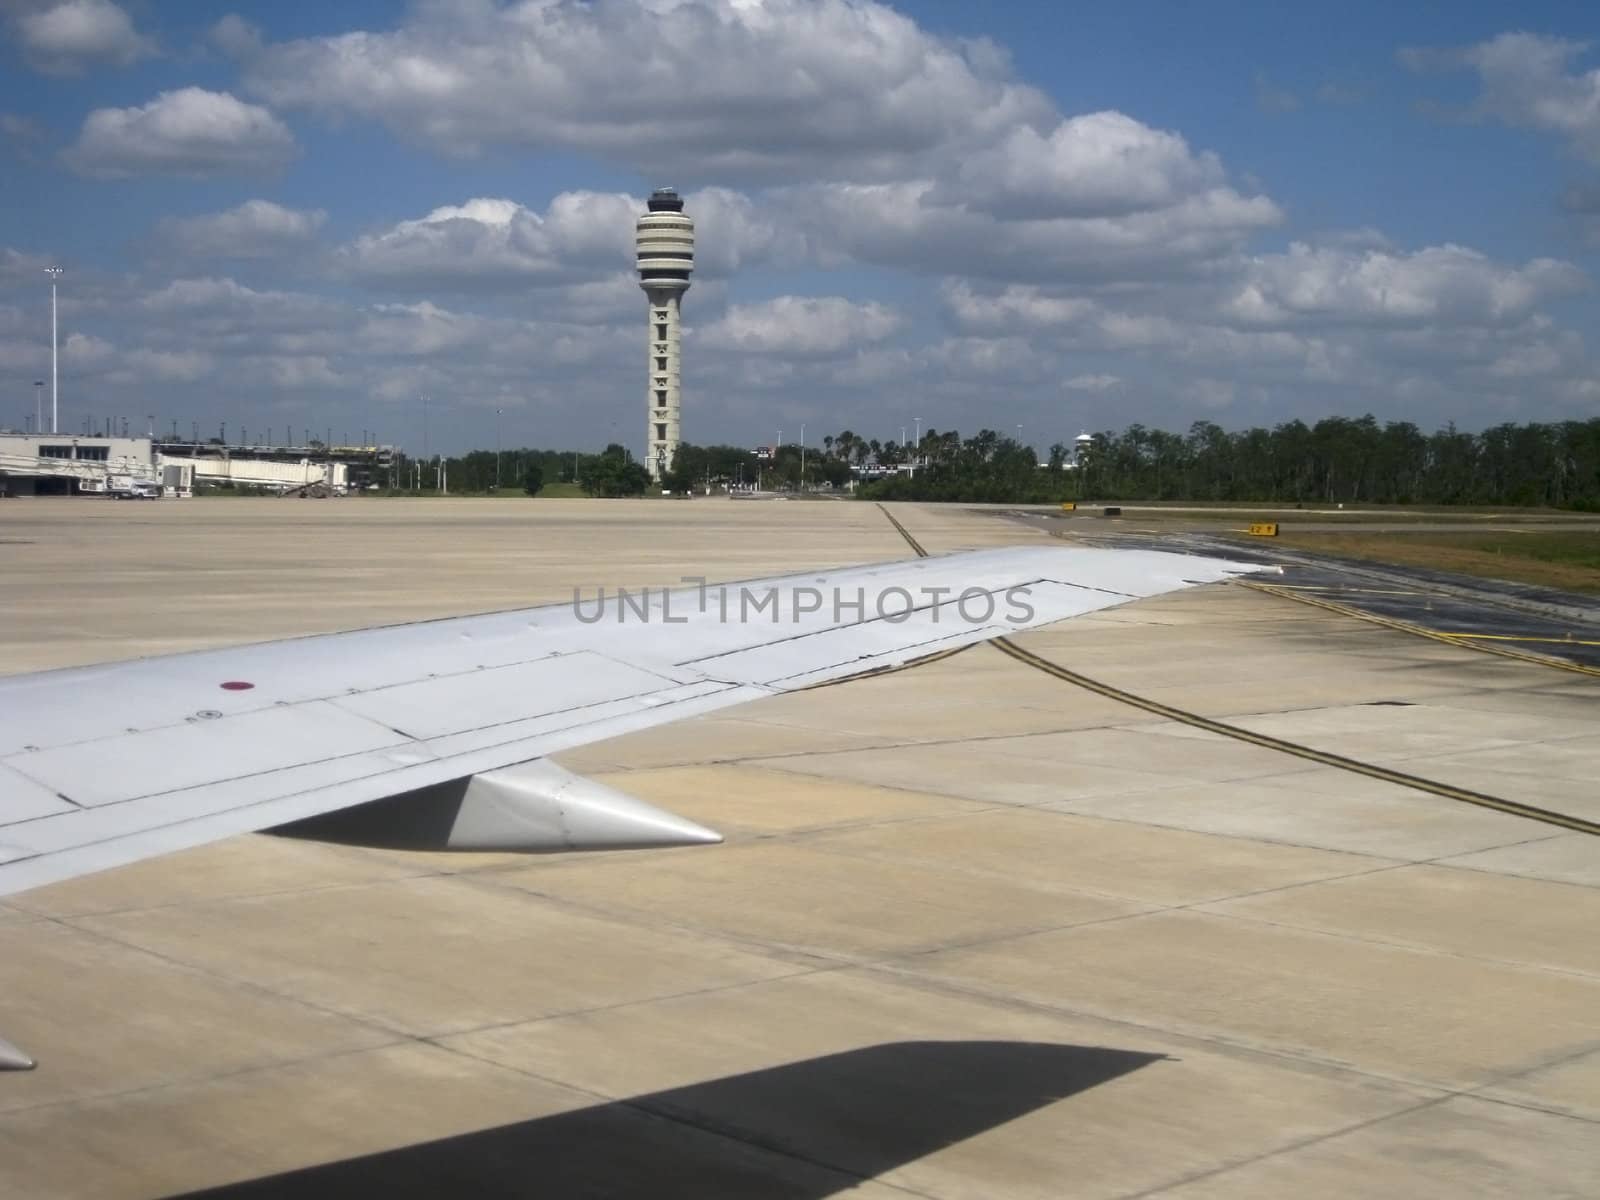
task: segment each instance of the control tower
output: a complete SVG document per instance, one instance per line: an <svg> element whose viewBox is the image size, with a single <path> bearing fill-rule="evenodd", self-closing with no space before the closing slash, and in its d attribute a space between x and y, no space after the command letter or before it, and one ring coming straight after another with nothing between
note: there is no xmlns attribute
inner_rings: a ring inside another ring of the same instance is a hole
<svg viewBox="0 0 1600 1200"><path fill-rule="evenodd" d="M683 201L673 188L660 188L650 194L646 211L636 222L637 271L648 300L647 431L645 463L653 479L658 479L670 469L681 438L680 411L681 297L689 287L693 265L694 225L683 211Z"/></svg>

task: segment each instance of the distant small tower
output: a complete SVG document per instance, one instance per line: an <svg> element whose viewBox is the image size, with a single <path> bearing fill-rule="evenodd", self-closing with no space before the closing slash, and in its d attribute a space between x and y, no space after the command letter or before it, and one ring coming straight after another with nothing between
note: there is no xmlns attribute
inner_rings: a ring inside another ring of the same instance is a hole
<svg viewBox="0 0 1600 1200"><path fill-rule="evenodd" d="M653 479L659 480L670 468L681 438L681 384L680 375L681 329L680 306L683 293L689 288L693 263L694 229L692 220L683 212L684 203L673 188L654 190L636 224L637 271L648 300L647 424L646 463Z"/></svg>
<svg viewBox="0 0 1600 1200"><path fill-rule="evenodd" d="M1094 437L1085 431L1076 437L1073 448L1073 464L1082 464L1086 454L1093 449Z"/></svg>

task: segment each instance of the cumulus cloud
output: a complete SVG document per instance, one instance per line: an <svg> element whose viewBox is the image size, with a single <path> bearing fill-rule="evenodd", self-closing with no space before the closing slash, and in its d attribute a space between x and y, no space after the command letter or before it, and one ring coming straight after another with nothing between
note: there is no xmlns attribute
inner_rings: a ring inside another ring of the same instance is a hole
<svg viewBox="0 0 1600 1200"><path fill-rule="evenodd" d="M63 159L74 169L86 175L110 178L144 174L171 174L194 177L271 172L283 167L296 152L295 140L287 127L265 108L243 102L229 93L190 87L164 92L145 105L126 108L102 108L89 113L76 143L63 152Z"/></svg>
<svg viewBox="0 0 1600 1200"><path fill-rule="evenodd" d="M1512 32L1469 47L1408 49L1401 52L1401 61L1415 70L1470 69L1477 74L1481 88L1474 112L1512 126L1539 130L1564 136L1575 151L1590 160L1600 162L1600 67L1575 72L1574 61L1589 51L1590 43L1540 34Z"/></svg>
<svg viewBox="0 0 1600 1200"><path fill-rule="evenodd" d="M259 27L237 14L229 13L220 18L207 32L207 41L220 52L232 58L246 58L256 53L264 43L262 32Z"/></svg>
<svg viewBox="0 0 1600 1200"><path fill-rule="evenodd" d="M1226 190L1223 166L1214 154L1193 152L1180 134L1154 129L1119 112L1099 112L1065 119L1046 133L1029 126L1014 127L1000 142L965 159L959 170L962 202L996 215L1036 217L1111 217L1175 206L1194 196Z"/></svg>
<svg viewBox="0 0 1600 1200"><path fill-rule="evenodd" d="M311 38L266 46L247 62L247 86L276 105L376 120L399 135L456 155L490 146L562 146L611 157L650 171L688 171L705 178L796 178L822 168L870 177L897 173L907 161L940 146L977 147L1020 122L1050 118L1051 106L1040 92L1017 81L999 51L988 43L938 38L887 6L867 0L676 0L672 4L643 0L559 0L503 6L459 0L419 6L398 29Z"/></svg>
<svg viewBox="0 0 1600 1200"><path fill-rule="evenodd" d="M958 324L964 328L997 331L1008 329L1039 329L1063 326L1084 320L1100 311L1099 305L1086 297L1051 293L1031 285L1011 285L998 292L980 292L964 279L946 279L942 286L943 298Z"/></svg>
<svg viewBox="0 0 1600 1200"><path fill-rule="evenodd" d="M79 370L105 363L115 354L115 348L111 343L97 336L73 330L60 338L60 356L66 368Z"/></svg>
<svg viewBox="0 0 1600 1200"><path fill-rule="evenodd" d="M254 259L273 257L303 250L313 243L328 214L322 210L295 210L261 199L251 199L230 210L186 218L165 218L156 226L155 239L166 250L190 258Z"/></svg>
<svg viewBox="0 0 1600 1200"><path fill-rule="evenodd" d="M835 355L889 337L901 328L904 320L893 308L874 302L855 302L842 297L782 296L765 302L731 307L724 316L694 335L695 345L746 354L774 355L784 358L820 355Z"/></svg>
<svg viewBox="0 0 1600 1200"><path fill-rule="evenodd" d="M167 348L204 348L215 353L269 350L285 353L322 353L332 348L358 324L359 313L349 305L313 293L252 288L229 277L183 277L135 296L127 306L128 315Z"/></svg>
<svg viewBox="0 0 1600 1200"><path fill-rule="evenodd" d="M63 75L77 74L92 64L126 65L157 52L154 40L137 32L127 12L110 0L62 0L19 13L14 19L17 39L30 64L44 73Z"/></svg>
<svg viewBox="0 0 1600 1200"><path fill-rule="evenodd" d="M1066 350L1154 355L1173 362L1217 364L1244 371L1266 364L1292 364L1307 370L1315 366L1325 350L1320 339L1283 331L1266 331L1235 328L1218 319L1216 289L1211 286L1198 287L1183 295L1164 287L1151 287L1121 295L1116 305L1099 298L1068 294L1034 285L1011 285L998 290L979 291L960 281L946 281L942 295L954 323L964 334L1030 334L1038 344Z"/></svg>
<svg viewBox="0 0 1600 1200"><path fill-rule="evenodd" d="M686 172L709 181L767 184L757 196L713 186L687 197L703 231L697 267L703 274L726 273L755 261L860 262L1003 277L1011 273L1181 272L1240 248L1252 234L1283 219L1274 201L1233 184L1218 156L1119 112L1062 116L1044 94L1018 80L1006 58L991 44L938 37L876 0L601 0L489 5L470 0L436 0L416 8L397 28L261 45L242 35L245 86L279 107L368 118L448 155L510 145L566 148L619 161L642 172ZM464 284L548 277L552 270L544 213L450 207L352 244L347 266L358 276L413 284L447 275Z"/></svg>
<svg viewBox="0 0 1600 1200"><path fill-rule="evenodd" d="M1110 215L1006 219L966 203L962 196L929 180L886 184L828 184L805 189L793 197L794 219L812 229L822 255L939 274L954 272L984 278L1054 278L1066 274L1083 279L1177 274L1237 252L1253 233L1281 222L1282 211L1267 197L1244 197L1227 188L1201 189L1169 204Z"/></svg>
<svg viewBox="0 0 1600 1200"><path fill-rule="evenodd" d="M507 198L481 197L434 209L425 215L358 238L340 248L336 259L342 271L368 285L401 288L440 287L455 290L490 290L533 285L564 285L582 289L585 297L594 300L597 288L614 295L618 275L625 271L633 289L634 221L644 209L645 199L621 193L574 191L557 194L542 213ZM750 196L718 187L687 194L686 207L697 223L696 280L725 278L741 267L801 255L805 240L760 211Z"/></svg>
<svg viewBox="0 0 1600 1200"><path fill-rule="evenodd" d="M1585 275L1572 264L1542 257L1519 266L1497 263L1477 251L1448 243L1407 254L1374 249L1364 252L1295 242L1285 254L1256 256L1246 263L1243 282L1226 302L1225 312L1239 324L1248 326L1283 325L1314 319L1322 323L1412 324L1436 322L1448 325L1489 325L1514 323L1528 318L1542 301L1579 291L1586 284Z"/></svg>
<svg viewBox="0 0 1600 1200"><path fill-rule="evenodd" d="M616 269L631 264L633 220L643 205L625 194L582 191L558 194L542 214L507 198L481 197L437 208L420 218L405 220L385 230L357 238L339 251L340 267L362 282L410 287L420 284L445 287L522 286L540 281L556 283L594 275L596 267Z"/></svg>
<svg viewBox="0 0 1600 1200"><path fill-rule="evenodd" d="M174 355L203 351L217 365L270 364L275 378L303 371L304 379L325 375L347 387L395 369L396 362L440 364L435 386L442 386L455 371L455 387L480 373L578 364L614 354L614 331L603 326L590 328L452 309L433 302L358 304L309 292L255 288L227 276L184 277L132 296L121 308L138 328L146 348Z"/></svg>

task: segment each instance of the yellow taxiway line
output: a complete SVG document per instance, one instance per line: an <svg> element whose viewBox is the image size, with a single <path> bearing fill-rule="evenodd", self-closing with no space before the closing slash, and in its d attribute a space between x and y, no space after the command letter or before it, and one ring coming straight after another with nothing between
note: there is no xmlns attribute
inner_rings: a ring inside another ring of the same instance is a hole
<svg viewBox="0 0 1600 1200"><path fill-rule="evenodd" d="M1116 688L1062 666L1021 647L1005 636L988 643L1012 658L1057 679L1085 689L1103 697L1188 726L1327 766L1449 799L1600 837L1600 822L1456 786L1339 755L1218 721ZM1446 642L1598 676L1600 670L1495 647L1476 646L1439 633L1264 584L1244 583L1244 586ZM892 513L880 504L879 508L919 557L927 557L927 552ZM908 666L944 658L966 646L903 664Z"/></svg>
<svg viewBox="0 0 1600 1200"><path fill-rule="evenodd" d="M1288 590L1279 585L1240 580L1241 586L1300 602L1388 628L1452 645L1600 679L1600 668L1501 646L1483 644L1472 636L1431 629L1398 619L1380 616L1326 599Z"/></svg>

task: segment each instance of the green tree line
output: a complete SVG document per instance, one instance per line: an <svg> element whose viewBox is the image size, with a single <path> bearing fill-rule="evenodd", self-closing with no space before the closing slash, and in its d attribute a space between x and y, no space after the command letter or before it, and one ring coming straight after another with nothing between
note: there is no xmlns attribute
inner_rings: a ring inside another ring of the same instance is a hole
<svg viewBox="0 0 1600 1200"><path fill-rule="evenodd" d="M865 477L858 494L869 498L1021 503L1072 499L1539 506L1600 511L1600 420L1498 425L1475 434L1448 426L1429 434L1408 421L1381 423L1370 415L1228 431L1212 422L1198 421L1182 434L1133 425L1120 432L1096 432L1084 451L1057 442L1042 467L1034 450L987 428L964 440L957 432L929 429L915 446L863 438L848 430L824 437L820 446L781 445L766 459L741 446L682 444L662 487L680 493L759 483L765 489L844 486L853 476ZM599 454L530 448L472 452L444 460L449 492L477 493L511 489L536 492L552 483L578 484L590 496L640 495L651 488L648 473L621 444L612 444ZM395 490L414 490L419 472L422 491L436 490L436 460L422 464L398 455L387 484ZM872 479L873 468L893 469L905 463L917 469Z"/></svg>
<svg viewBox="0 0 1600 1200"><path fill-rule="evenodd" d="M1448 426L1429 435L1410 422L1380 423L1370 414L1357 419L1333 417L1308 425L1300 420L1230 432L1211 422L1196 422L1185 435L1132 425L1120 433L1099 432L1081 454L1058 442L1042 469L1033 451L987 429L964 441L955 433L930 430L913 451L920 469L865 485L860 494L874 498L1016 502L1076 499L1254 501L1289 503L1455 504L1541 506L1600 511L1600 420L1501 425L1473 434Z"/></svg>

